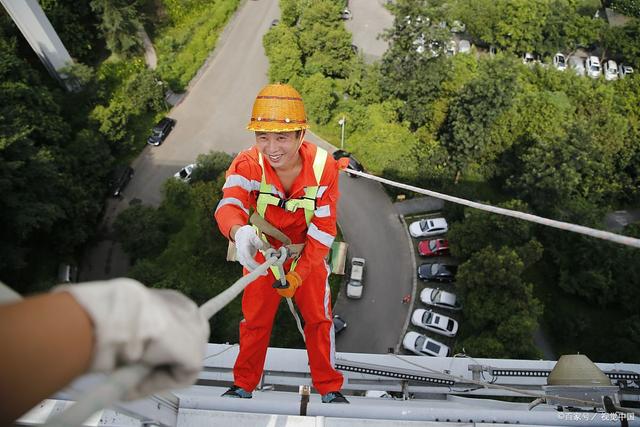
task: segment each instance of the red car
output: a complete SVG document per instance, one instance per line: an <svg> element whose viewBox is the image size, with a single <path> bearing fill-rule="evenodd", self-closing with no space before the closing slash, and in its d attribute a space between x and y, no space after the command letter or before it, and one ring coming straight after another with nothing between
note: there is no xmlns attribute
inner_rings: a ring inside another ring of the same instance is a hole
<svg viewBox="0 0 640 427"><path fill-rule="evenodd" d="M449 245L448 240L444 239L430 239L428 240L420 241L418 245L418 251L421 256L440 256L449 254Z"/></svg>

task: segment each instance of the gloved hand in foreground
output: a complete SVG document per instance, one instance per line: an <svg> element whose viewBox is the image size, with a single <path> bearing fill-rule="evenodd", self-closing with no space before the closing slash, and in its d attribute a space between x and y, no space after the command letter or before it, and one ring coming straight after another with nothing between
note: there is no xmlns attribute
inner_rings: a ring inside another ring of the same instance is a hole
<svg viewBox="0 0 640 427"><path fill-rule="evenodd" d="M94 331L93 357L90 371L107 372L121 366L138 362L155 368L150 375L128 395L127 399L136 399L162 390L185 387L194 383L200 371L209 335L209 323L200 312L195 303L177 291L150 289L132 279L122 278L108 281L100 281L57 287L55 291L65 291L70 293L89 315L93 323Z"/></svg>
<svg viewBox="0 0 640 427"><path fill-rule="evenodd" d="M298 287L302 286L302 280L299 274L293 271L291 271L285 275L285 277L289 286L288 288L276 288L276 290L282 297L289 298L293 297Z"/></svg>
<svg viewBox="0 0 640 427"><path fill-rule="evenodd" d="M244 225L237 230L234 237L237 254L236 252L238 262L250 271L252 271L260 265L255 259L255 256L258 250L265 249L269 246L260 238L259 238L254 228L250 225Z"/></svg>

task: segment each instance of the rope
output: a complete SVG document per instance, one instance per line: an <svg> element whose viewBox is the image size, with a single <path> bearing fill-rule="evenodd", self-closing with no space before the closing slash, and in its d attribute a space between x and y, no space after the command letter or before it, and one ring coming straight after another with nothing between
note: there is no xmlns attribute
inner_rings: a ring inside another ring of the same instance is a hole
<svg viewBox="0 0 640 427"><path fill-rule="evenodd" d="M306 343L306 341L303 329L301 323L300 318L297 312L294 307L293 303L292 298L286 298L289 309L294 317L296 322L297 327L301 335L304 342Z"/></svg>
<svg viewBox="0 0 640 427"><path fill-rule="evenodd" d="M67 410L49 420L44 426L51 427L65 427L75 425L82 425L84 421L97 411L110 406L119 401L137 384L152 372L151 366L140 364L134 364L119 368L110 374L103 383L87 392L83 392L83 397ZM266 261L251 272L241 278L220 294L212 298L200 307L200 311L206 318L210 318L223 308L243 291L245 287L267 271L272 265L279 261L278 257L274 255L269 257Z"/></svg>
<svg viewBox="0 0 640 427"><path fill-rule="evenodd" d="M349 169L347 173L363 177L389 185L455 203L481 210L515 218L571 232L577 233L620 244L637 248L640 248L640 239L630 237L618 234L561 221L553 220L535 215L475 202L441 193L397 182L362 172Z"/></svg>

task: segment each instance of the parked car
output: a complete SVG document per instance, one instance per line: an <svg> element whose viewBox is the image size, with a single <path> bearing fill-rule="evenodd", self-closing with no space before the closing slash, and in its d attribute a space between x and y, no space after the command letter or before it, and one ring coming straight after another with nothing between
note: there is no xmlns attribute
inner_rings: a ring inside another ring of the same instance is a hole
<svg viewBox="0 0 640 427"><path fill-rule="evenodd" d="M168 117L164 117L155 125L147 141L148 144L152 145L157 146L161 145L171 131L175 125L176 121L173 119Z"/></svg>
<svg viewBox="0 0 640 427"><path fill-rule="evenodd" d="M451 23L450 30L453 33L462 33L466 31L466 25L460 21L456 20L455 20Z"/></svg>
<svg viewBox="0 0 640 427"><path fill-rule="evenodd" d="M448 226L446 220L443 218L427 218L411 223L409 227L409 231L411 236L416 238L419 237L427 237L434 236L446 233L448 230Z"/></svg>
<svg viewBox="0 0 640 427"><path fill-rule="evenodd" d="M193 171L196 167L196 164L190 164L185 166L181 169L181 170L174 174L174 177L188 183L189 182L190 182Z"/></svg>
<svg viewBox="0 0 640 427"><path fill-rule="evenodd" d="M557 70L561 71L565 71L567 67L567 64L565 56L561 53L556 53L553 58L553 65Z"/></svg>
<svg viewBox="0 0 640 427"><path fill-rule="evenodd" d="M529 52L525 52L523 55L522 63L526 65L531 64L535 63L535 59L533 54Z"/></svg>
<svg viewBox="0 0 640 427"><path fill-rule="evenodd" d="M420 296L421 301L426 305L433 306L456 311L460 310L462 306L457 299L456 295L452 293L444 291L438 288L426 288L421 291Z"/></svg>
<svg viewBox="0 0 640 427"><path fill-rule="evenodd" d="M618 67L615 61L611 60L607 60L604 66L604 76L607 81L617 80L619 76L618 75Z"/></svg>
<svg viewBox="0 0 640 427"><path fill-rule="evenodd" d="M349 282L347 283L347 287L346 291L347 297L355 299L359 299L362 297L363 287L363 281L365 265L365 259L353 257L351 263L351 270Z"/></svg>
<svg viewBox="0 0 640 427"><path fill-rule="evenodd" d="M433 256L441 256L449 254L449 245L448 240L444 239L430 239L428 240L420 241L418 245L418 249L419 255L428 257Z"/></svg>
<svg viewBox="0 0 640 427"><path fill-rule="evenodd" d="M587 75L592 78L597 79L601 74L601 65L598 57L594 56L590 56L586 61L586 65Z"/></svg>
<svg viewBox="0 0 640 427"><path fill-rule="evenodd" d="M620 64L618 70L620 78L624 78L629 75L632 74L633 74L634 71L632 67L627 65Z"/></svg>
<svg viewBox="0 0 640 427"><path fill-rule="evenodd" d="M353 18L352 13L349 8L345 8L341 11L340 17L344 20L349 20Z"/></svg>
<svg viewBox="0 0 640 427"><path fill-rule="evenodd" d="M345 157L349 158L349 163L347 169L354 170L360 172L364 172L364 169L361 163L356 160L351 153L343 150L337 150L332 153L335 160L339 160L341 158L345 158ZM353 174L349 174L350 177L357 178L358 176Z"/></svg>
<svg viewBox="0 0 640 427"><path fill-rule="evenodd" d="M448 56L452 56L456 54L457 52L457 45L455 40L451 40L447 43L445 52Z"/></svg>
<svg viewBox="0 0 640 427"><path fill-rule="evenodd" d="M347 328L347 323L340 315L336 314L333 316L333 320L334 332L336 335L341 332L345 329Z"/></svg>
<svg viewBox="0 0 640 427"><path fill-rule="evenodd" d="M270 26L273 27L277 26L279 23L280 22L279 19L275 19L271 22Z"/></svg>
<svg viewBox="0 0 640 427"><path fill-rule="evenodd" d="M469 41L464 39L461 39L458 44L458 53L470 53L471 49L471 45Z"/></svg>
<svg viewBox="0 0 640 427"><path fill-rule="evenodd" d="M134 174L134 170L127 165L120 165L116 166L112 172L110 179L110 193L112 197L120 197L122 192Z"/></svg>
<svg viewBox="0 0 640 427"><path fill-rule="evenodd" d="M428 310L422 309L416 309L412 315L411 321L413 325L444 336L450 337L454 337L456 334L459 326L457 321L447 316L436 313L429 309Z"/></svg>
<svg viewBox="0 0 640 427"><path fill-rule="evenodd" d="M417 268L418 279L426 281L433 281L450 283L454 281L457 268L456 266L449 265L438 263L423 263Z"/></svg>
<svg viewBox="0 0 640 427"><path fill-rule="evenodd" d="M584 76L586 72L585 66L583 58L575 56L570 56L568 61L569 65L578 76Z"/></svg>
<svg viewBox="0 0 640 427"><path fill-rule="evenodd" d="M403 340L403 347L409 351L419 355L424 356L447 357L450 353L449 347L431 338L416 332L410 331L405 336Z"/></svg>

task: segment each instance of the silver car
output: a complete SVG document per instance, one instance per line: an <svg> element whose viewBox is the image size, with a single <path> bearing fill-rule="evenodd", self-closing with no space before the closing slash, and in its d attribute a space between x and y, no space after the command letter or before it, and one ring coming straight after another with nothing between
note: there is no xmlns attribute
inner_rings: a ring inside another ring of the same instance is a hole
<svg viewBox="0 0 640 427"><path fill-rule="evenodd" d="M572 70L579 76L584 76L586 72L583 58L575 56L571 56L570 58L569 56L569 65Z"/></svg>
<svg viewBox="0 0 640 427"><path fill-rule="evenodd" d="M405 335L403 342L403 347L407 350L417 355L424 356L446 357L451 354L449 347L427 336L411 331Z"/></svg>
<svg viewBox="0 0 640 427"><path fill-rule="evenodd" d="M414 325L432 332L449 337L453 337L456 335L458 328L458 322L450 317L436 313L431 310L420 309L416 309L412 315L411 322Z"/></svg>

